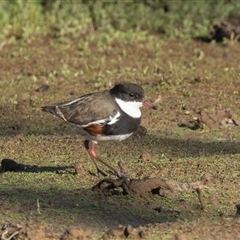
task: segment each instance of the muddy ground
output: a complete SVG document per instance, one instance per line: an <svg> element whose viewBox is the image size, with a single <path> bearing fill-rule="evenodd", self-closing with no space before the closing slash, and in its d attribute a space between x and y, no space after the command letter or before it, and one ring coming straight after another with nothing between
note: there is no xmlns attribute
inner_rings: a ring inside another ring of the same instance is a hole
<svg viewBox="0 0 240 240"><path fill-rule="evenodd" d="M116 40L107 44L99 37L95 42L88 39L53 38L49 36L40 36L35 39L11 44L1 45L0 60L0 158L4 159L0 176L0 222L2 226L0 233L0 239L100 239L113 239L130 237L134 239L240 239L239 216L238 204L239 204L240 154L240 132L239 128L240 114L240 50L238 42L210 43L197 40L176 40L162 39L158 36L152 36L140 41L123 42ZM41 112L40 107L46 104L71 99L86 93L106 89L121 81L135 82L143 86L147 98L158 106L158 112L143 108L142 129L126 141L101 143L97 147L97 153L117 167L120 161L131 179L120 182L103 167L108 174L106 179L94 175L94 167L83 147L83 139L57 118Z"/></svg>

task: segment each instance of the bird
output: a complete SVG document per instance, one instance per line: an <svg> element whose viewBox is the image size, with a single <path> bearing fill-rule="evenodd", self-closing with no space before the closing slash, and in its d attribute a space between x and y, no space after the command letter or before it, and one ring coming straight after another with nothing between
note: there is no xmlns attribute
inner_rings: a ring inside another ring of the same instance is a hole
<svg viewBox="0 0 240 240"><path fill-rule="evenodd" d="M42 111L52 113L66 122L78 133L85 137L84 146L94 163L98 175L108 176L98 167L97 162L100 162L106 166L119 178L123 178L125 175L104 160L98 157L95 151L95 145L101 141L109 141L114 140L121 141L126 139L132 135L137 130L140 125L141 119L141 112L140 108L143 106L156 110L156 106L151 102L144 100L144 90L140 85L133 83L119 83L110 89L98 92L95 92L84 95L72 100L60 103L44 106L42 107Z"/></svg>

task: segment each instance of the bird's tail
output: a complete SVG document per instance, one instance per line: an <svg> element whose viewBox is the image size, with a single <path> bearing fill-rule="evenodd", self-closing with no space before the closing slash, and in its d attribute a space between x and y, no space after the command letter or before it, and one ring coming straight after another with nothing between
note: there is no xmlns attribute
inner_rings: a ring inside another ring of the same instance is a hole
<svg viewBox="0 0 240 240"><path fill-rule="evenodd" d="M49 105L51 106L43 106L41 109L43 110L41 111L48 112L61 118L65 121L67 121L64 115L60 109L59 106L53 105Z"/></svg>
<svg viewBox="0 0 240 240"><path fill-rule="evenodd" d="M56 106L44 106L40 108L42 109L42 111L51 113L52 114L56 115Z"/></svg>

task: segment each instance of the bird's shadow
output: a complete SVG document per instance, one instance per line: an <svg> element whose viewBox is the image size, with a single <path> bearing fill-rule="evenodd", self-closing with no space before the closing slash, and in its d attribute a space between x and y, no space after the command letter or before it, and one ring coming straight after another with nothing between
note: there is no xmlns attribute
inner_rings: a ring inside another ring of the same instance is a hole
<svg viewBox="0 0 240 240"><path fill-rule="evenodd" d="M19 163L14 160L6 158L1 160L1 172L24 172L32 173L47 172L55 172L59 174L68 173L74 173L73 171L73 167L67 166L43 166L31 165Z"/></svg>

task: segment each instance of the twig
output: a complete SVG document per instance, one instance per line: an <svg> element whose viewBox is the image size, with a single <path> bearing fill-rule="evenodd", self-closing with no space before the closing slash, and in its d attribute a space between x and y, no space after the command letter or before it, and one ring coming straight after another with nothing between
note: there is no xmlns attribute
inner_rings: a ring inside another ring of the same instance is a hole
<svg viewBox="0 0 240 240"><path fill-rule="evenodd" d="M196 190L198 197L201 207L201 208L204 212L205 209L205 207L202 197L201 190L202 189L198 188Z"/></svg>
<svg viewBox="0 0 240 240"><path fill-rule="evenodd" d="M37 199L37 210L38 214L41 214L40 207L39 199Z"/></svg>

